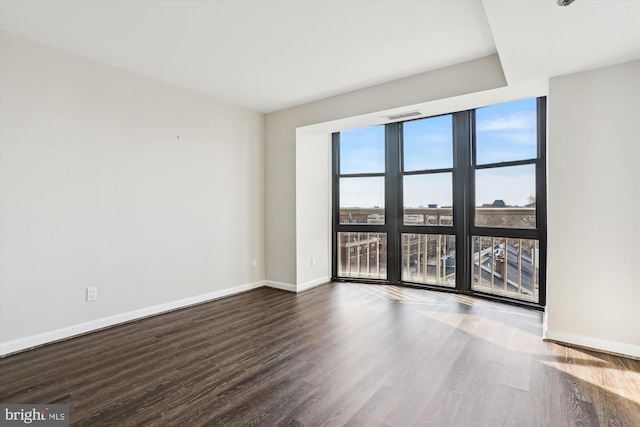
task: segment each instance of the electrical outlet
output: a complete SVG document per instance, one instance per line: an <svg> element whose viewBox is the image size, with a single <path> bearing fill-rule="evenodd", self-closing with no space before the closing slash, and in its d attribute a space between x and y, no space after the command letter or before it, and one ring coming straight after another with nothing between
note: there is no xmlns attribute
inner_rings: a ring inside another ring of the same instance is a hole
<svg viewBox="0 0 640 427"><path fill-rule="evenodd" d="M86 290L86 300L89 301L97 300L98 297L97 292L97 287L88 287Z"/></svg>
<svg viewBox="0 0 640 427"><path fill-rule="evenodd" d="M258 259L254 258L252 260L252 265L254 268L257 267L257 260Z"/></svg>
<svg viewBox="0 0 640 427"><path fill-rule="evenodd" d="M314 257L312 258L311 259L311 267L316 267L316 258Z"/></svg>

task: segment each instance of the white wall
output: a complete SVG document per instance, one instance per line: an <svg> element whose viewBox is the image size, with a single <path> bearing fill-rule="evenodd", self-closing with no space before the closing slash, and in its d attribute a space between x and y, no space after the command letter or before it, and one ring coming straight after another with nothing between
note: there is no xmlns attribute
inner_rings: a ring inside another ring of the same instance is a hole
<svg viewBox="0 0 640 427"><path fill-rule="evenodd" d="M166 308L264 284L264 174L263 115L173 87L2 33L0 63L1 174L0 179L0 354L115 321L150 313L157 308ZM85 287L98 286L98 301L85 302Z"/></svg>
<svg viewBox="0 0 640 427"><path fill-rule="evenodd" d="M315 134L298 130L296 140L296 279L296 290L301 291L313 286L328 282L331 277L331 254L330 235L332 213L331 212L331 135L326 133Z"/></svg>
<svg viewBox="0 0 640 427"><path fill-rule="evenodd" d="M302 184L296 186L296 177L304 176L309 163L305 161L313 158L311 153L299 156L300 163L296 172L296 151L305 150L304 145L296 145L296 129L302 127L424 102L452 98L502 87L506 85L498 57L495 55L444 68L288 109L268 114L265 119L265 160L266 276L268 284L293 289L310 281L319 281L326 275L323 269L317 269L310 275L308 270L298 276L296 267L308 263L309 250L305 249L298 252L296 246L296 233L303 233L316 241L329 238L329 229L321 224L309 224L303 227L297 225L306 210L301 210L302 204L297 204L300 211L296 212L296 191L304 191ZM324 139L328 145L328 140L325 135ZM315 252L323 251L319 247Z"/></svg>
<svg viewBox="0 0 640 427"><path fill-rule="evenodd" d="M636 61L551 79L549 88L548 195L548 302L545 337L553 339L640 357L640 149L640 86L640 62Z"/></svg>

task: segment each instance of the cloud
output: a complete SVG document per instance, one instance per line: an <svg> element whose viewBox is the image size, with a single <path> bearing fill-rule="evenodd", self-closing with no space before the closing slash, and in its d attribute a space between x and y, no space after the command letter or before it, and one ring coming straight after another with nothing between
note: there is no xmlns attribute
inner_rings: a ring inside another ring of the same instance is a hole
<svg viewBox="0 0 640 427"><path fill-rule="evenodd" d="M477 125L477 131L490 131L513 130L525 130L535 128L536 122L536 112L516 112L505 116L483 120Z"/></svg>

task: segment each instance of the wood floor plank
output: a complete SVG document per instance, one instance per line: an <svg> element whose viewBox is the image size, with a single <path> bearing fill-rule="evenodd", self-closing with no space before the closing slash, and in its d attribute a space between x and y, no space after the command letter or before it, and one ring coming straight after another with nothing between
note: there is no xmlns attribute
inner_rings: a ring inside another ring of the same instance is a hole
<svg viewBox="0 0 640 427"><path fill-rule="evenodd" d="M377 388L371 396L343 425L353 427L359 426L364 427L389 425L381 422L393 408L398 406L402 398L402 391L386 385L382 385L381 387Z"/></svg>
<svg viewBox="0 0 640 427"><path fill-rule="evenodd" d="M529 426L640 426L640 361L542 342L542 317L540 312L459 295L390 286L334 283L297 294L265 288L121 325L0 359L0 403L68 403L72 426L342 426L380 426L384 427L500 425Z"/></svg>

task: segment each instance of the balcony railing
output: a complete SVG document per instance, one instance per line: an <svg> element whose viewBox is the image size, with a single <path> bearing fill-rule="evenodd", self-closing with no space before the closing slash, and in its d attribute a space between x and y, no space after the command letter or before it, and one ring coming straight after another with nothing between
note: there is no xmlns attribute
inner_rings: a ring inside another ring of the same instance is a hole
<svg viewBox="0 0 640 427"><path fill-rule="evenodd" d="M537 302L539 287L539 249L538 240L495 237L485 237L473 236L473 288L477 290Z"/></svg>
<svg viewBox="0 0 640 427"><path fill-rule="evenodd" d="M472 264L473 272L473 289L530 301L538 301L539 265L538 240L499 237L483 237L473 236ZM454 287L456 271L455 258L455 235L402 234L401 245L402 281ZM340 232L338 238L338 276L363 278L386 279L387 240L385 233L368 233L365 226L361 232ZM506 227L520 227L535 226L535 207L514 208L478 207L476 211L476 219L484 225L499 224ZM452 208L410 208L404 210L405 225L452 225ZM341 223L376 224L384 223L384 208L346 208L341 210Z"/></svg>

